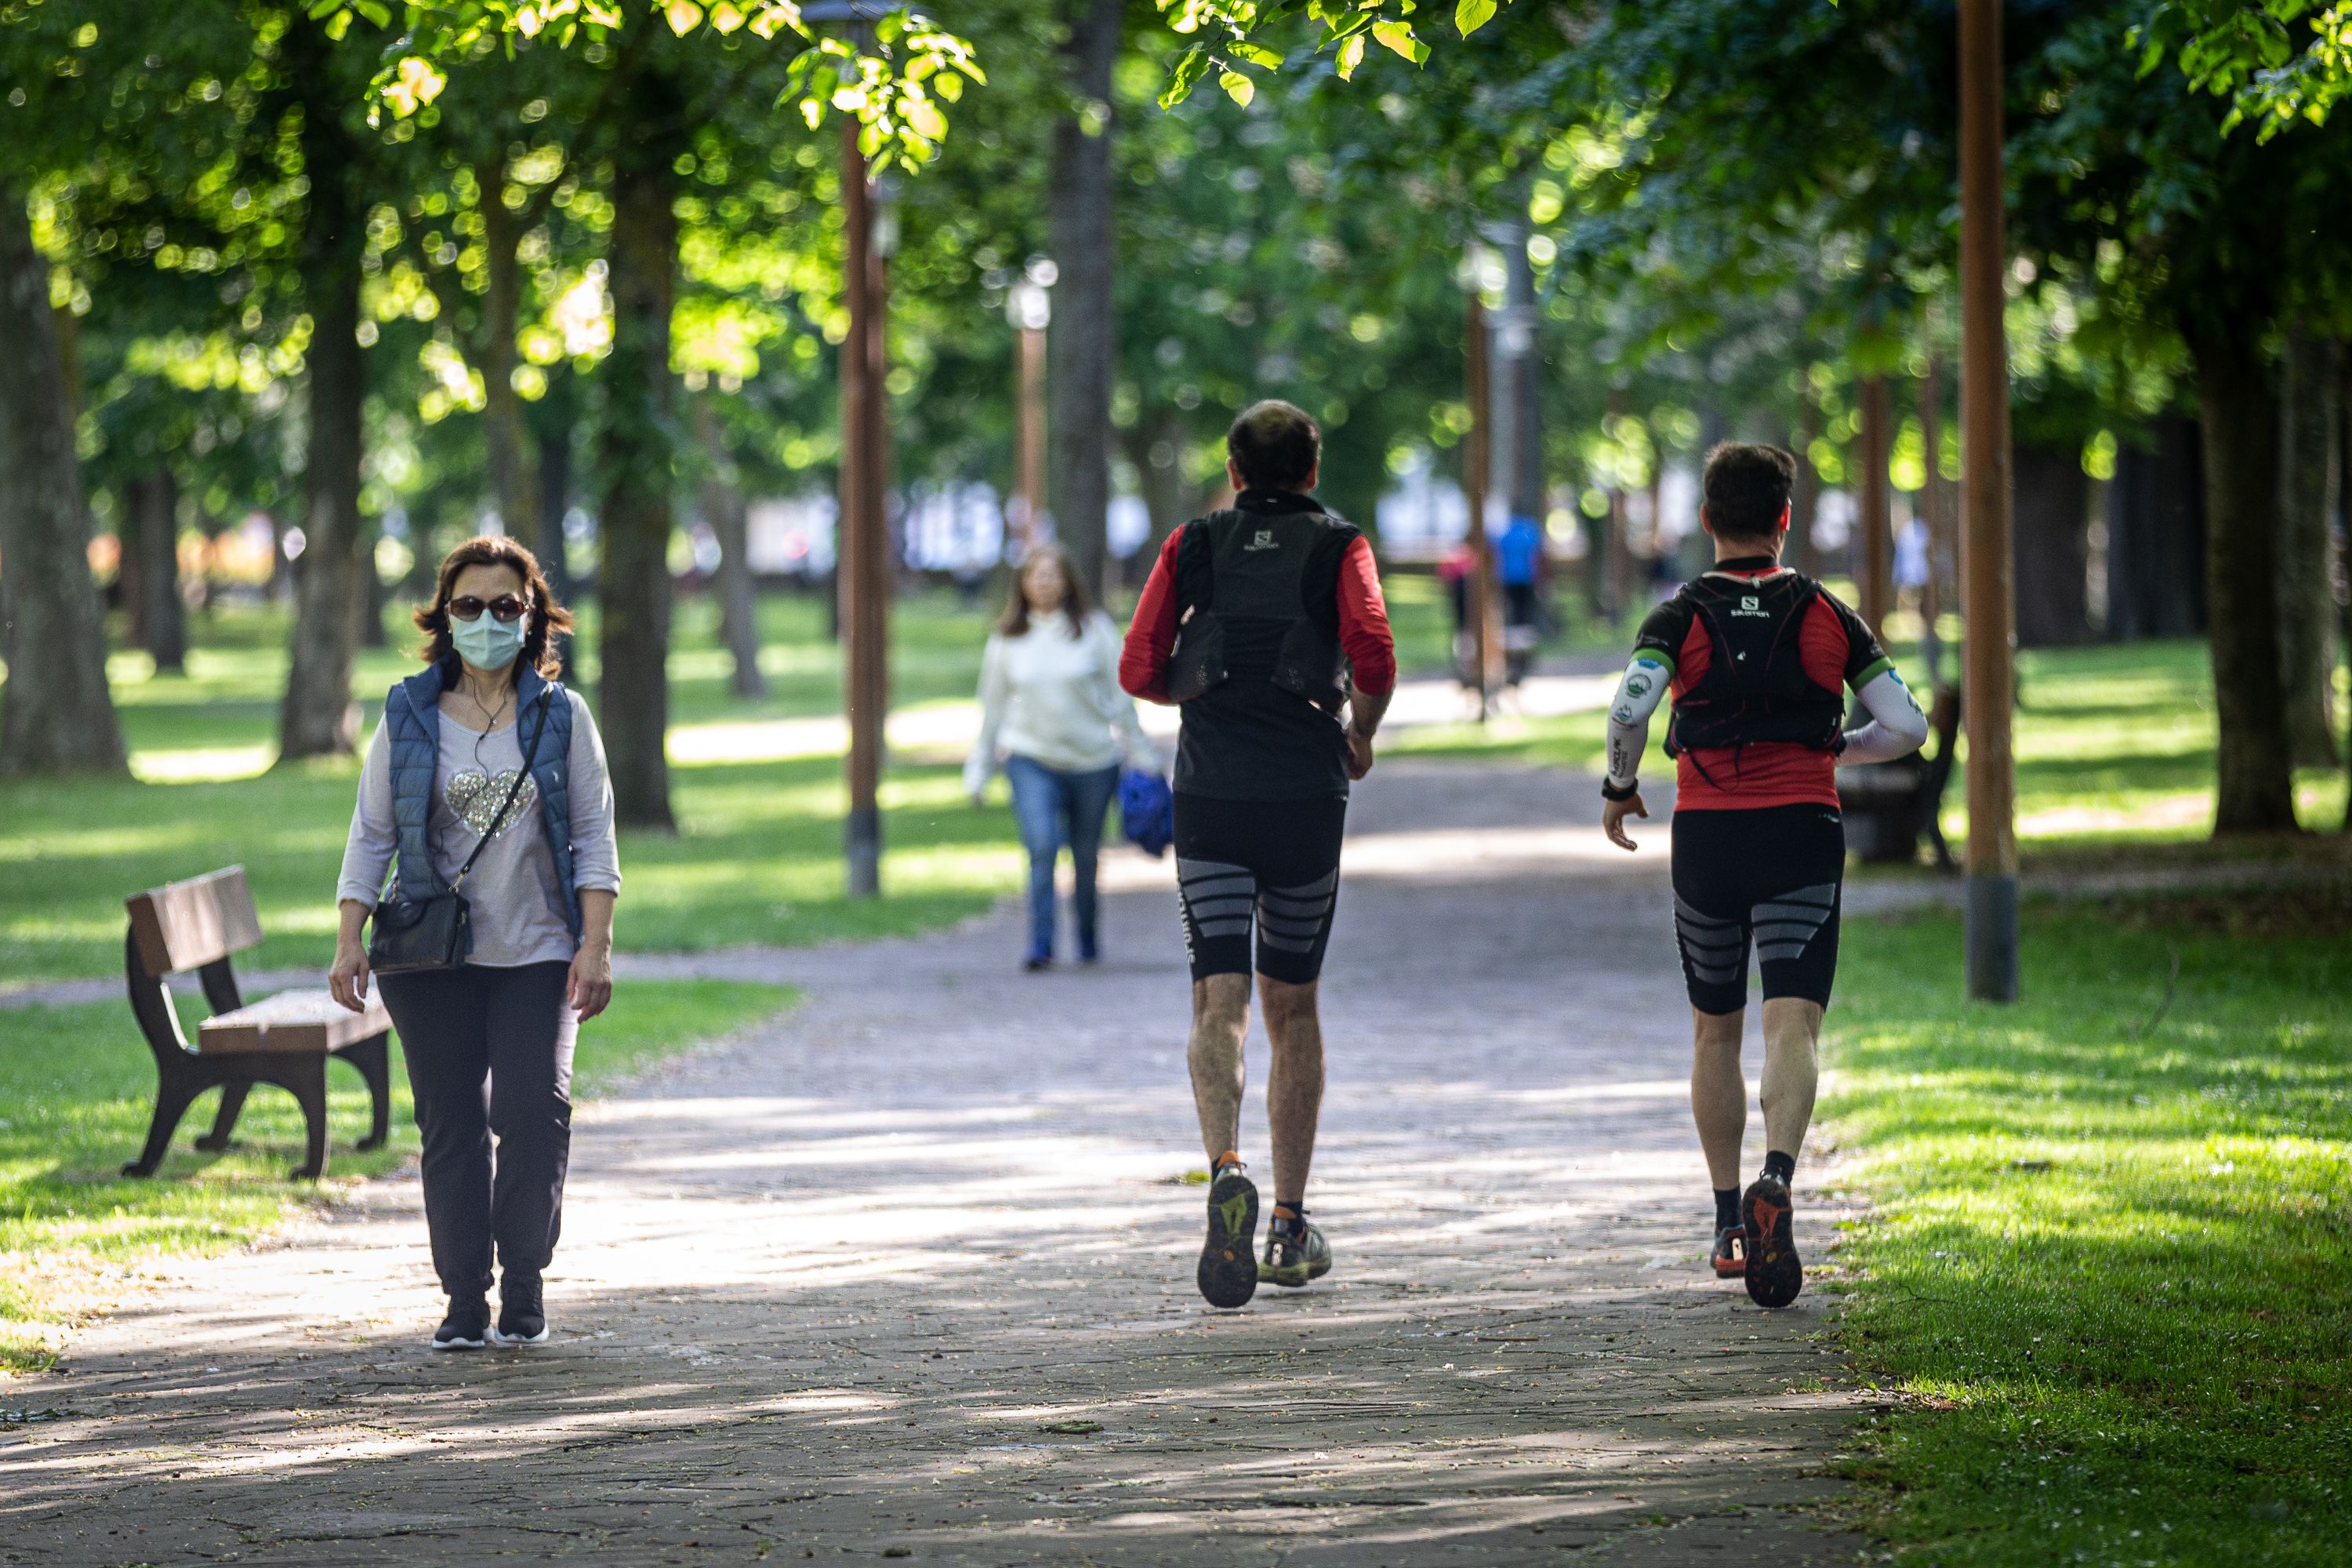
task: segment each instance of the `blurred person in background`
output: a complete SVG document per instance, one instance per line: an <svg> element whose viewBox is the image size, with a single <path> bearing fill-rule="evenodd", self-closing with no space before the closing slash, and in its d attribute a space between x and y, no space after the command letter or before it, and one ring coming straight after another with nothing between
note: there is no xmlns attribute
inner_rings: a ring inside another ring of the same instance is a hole
<svg viewBox="0 0 2352 1568"><path fill-rule="evenodd" d="M1007 777L1021 838L1030 861L1028 934L1023 966L1033 973L1049 968L1054 961L1056 931L1055 871L1060 851L1068 848L1076 885L1073 901L1078 961L1091 964L1098 959L1097 858L1108 806L1118 788L1121 764L1158 773L1160 759L1140 727L1133 701L1118 688L1119 634L1110 619L1088 604L1083 585L1058 546L1034 549L1015 576L1008 606L985 647L980 681L981 731L965 767L964 789L977 805L1000 765Z"/></svg>

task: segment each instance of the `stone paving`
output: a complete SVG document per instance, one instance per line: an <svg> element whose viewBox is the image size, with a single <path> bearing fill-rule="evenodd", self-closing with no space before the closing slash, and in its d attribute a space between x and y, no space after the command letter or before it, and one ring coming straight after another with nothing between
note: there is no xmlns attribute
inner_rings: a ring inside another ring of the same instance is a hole
<svg viewBox="0 0 2352 1568"><path fill-rule="evenodd" d="M1591 779L1534 771L1386 763L1360 795L1326 990L1330 1083L1311 1202L1339 1253L1328 1280L1219 1314L1192 1290L1202 1195L1181 1055L1188 994L1167 864L1116 859L1099 969L1024 976L1013 910L929 938L838 949L716 955L683 967L801 984L801 1009L580 1110L564 1238L548 1284L555 1339L538 1350L433 1355L423 1345L437 1318L414 1177L383 1181L261 1249L197 1263L84 1332L58 1373L0 1385L0 1404L54 1418L0 1426L0 1562L80 1563L708 1563L878 1557L958 1563L1401 1564L1852 1563L1864 1543L1822 1523L1835 1454L1864 1407L1828 1341L1833 1289L1768 1315L1703 1272L1706 1184L1686 1115L1687 1027L1669 934L1662 820L1635 858L1601 845ZM1811 1155L1801 1236L1821 1282L1838 1206ZM1259 1040L1244 1152L1265 1170Z"/></svg>

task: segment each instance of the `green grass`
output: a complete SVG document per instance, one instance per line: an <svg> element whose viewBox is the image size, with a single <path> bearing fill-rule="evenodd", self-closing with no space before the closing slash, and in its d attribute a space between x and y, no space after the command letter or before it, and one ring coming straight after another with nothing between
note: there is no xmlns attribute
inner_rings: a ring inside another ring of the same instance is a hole
<svg viewBox="0 0 2352 1568"><path fill-rule="evenodd" d="M68 1006L0 1009L0 1373L40 1367L50 1358L57 1329L114 1298L135 1269L160 1255L202 1256L249 1243L304 1204L329 1201L349 1180L387 1172L415 1148L406 1076L394 1050L393 1135L388 1148L362 1154L350 1146L367 1126L367 1095L355 1072L331 1064L331 1150L327 1182L318 1185L284 1179L303 1153L302 1121L290 1097L268 1087L256 1090L237 1127L238 1148L215 1155L193 1150L192 1139L208 1128L216 1098L208 1094L192 1109L158 1174L147 1180L121 1177L119 1166L140 1152L153 1102L155 1067L122 1002ZM795 994L786 986L698 980L621 984L607 1013L582 1028L575 1062L575 1094L591 1096L662 1057L728 1034L789 1006Z"/></svg>
<svg viewBox="0 0 2352 1568"><path fill-rule="evenodd" d="M2352 1232L2352 894L2341 888L2261 900L2031 907L2025 916L2024 1002L2000 1009L1961 1001L1959 922L1947 916L1850 925L1828 1056L1837 1078L1824 1108L1875 1206L1841 1253L1852 1292L1842 1332L1860 1369L1899 1400L1865 1444L1856 1472L1871 1488L1866 1524L1902 1547L1898 1561L1952 1565L2336 1563L2352 1530L2352 1293L2345 1287Z"/></svg>
<svg viewBox="0 0 2352 1568"><path fill-rule="evenodd" d="M2203 643L2177 641L2021 652L2020 658L2021 703L2015 719L2019 836L2028 849L2064 856L2112 847L2184 845L2208 837L2212 811L2217 736L2208 652ZM1393 738L1390 749L1402 753L1516 761L1597 771L1602 766L1606 716L1596 710L1558 718L1431 727ZM2307 826L2333 829L2344 820L2347 778L2342 769L2312 769L2297 776L2299 808ZM1966 837L1965 752L1946 795L1945 828L1956 846ZM1664 721L1654 720L1646 774L1662 777L1670 765L1655 748L1663 740ZM1923 686L1923 671L1910 649L1899 649L1915 689Z"/></svg>

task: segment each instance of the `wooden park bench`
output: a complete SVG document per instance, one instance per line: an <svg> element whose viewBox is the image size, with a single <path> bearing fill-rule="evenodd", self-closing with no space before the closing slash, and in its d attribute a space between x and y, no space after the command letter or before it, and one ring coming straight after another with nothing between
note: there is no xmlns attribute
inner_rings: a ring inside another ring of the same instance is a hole
<svg viewBox="0 0 2352 1568"><path fill-rule="evenodd" d="M252 1087L270 1083L291 1092L303 1110L307 1138L306 1160L291 1175L314 1180L324 1170L327 1150L327 1059L337 1056L358 1068L372 1092L372 1126L357 1148L371 1151L385 1142L389 1122L388 1014L373 996L363 1013L348 1012L324 990L289 991L247 1006L242 1000L229 956L258 945L263 937L243 867L231 868L130 896L125 965L131 1005L157 1063L160 1089L142 1153L123 1167L125 1175L149 1176L157 1169L189 1104L215 1086L223 1093L211 1131L194 1141L199 1150L225 1150ZM166 981L195 969L214 1015L202 1022L193 1048L184 1036Z"/></svg>

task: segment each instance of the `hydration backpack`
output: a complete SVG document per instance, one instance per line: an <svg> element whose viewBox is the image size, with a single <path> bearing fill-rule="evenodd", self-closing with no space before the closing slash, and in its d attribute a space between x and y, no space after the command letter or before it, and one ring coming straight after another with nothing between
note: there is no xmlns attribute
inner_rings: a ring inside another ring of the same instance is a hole
<svg viewBox="0 0 2352 1568"><path fill-rule="evenodd" d="M1343 654L1338 639L1336 605L1309 606L1307 593L1310 573L1328 551L1333 563L1357 530L1320 510L1287 510L1276 511L1224 510L1185 524L1174 571L1180 624L1169 669L1168 696L1179 703L1196 699L1236 677L1265 679L1335 716L1345 700Z"/></svg>
<svg viewBox="0 0 2352 1568"><path fill-rule="evenodd" d="M1671 757L1693 751L1767 742L1797 743L1817 751L1837 750L1845 705L1841 692L1818 685L1804 669L1799 637L1807 613L1822 591L1818 583L1793 570L1759 581L1708 574L1683 584L1674 606L1706 628L1712 657L1702 677L1675 700L1664 748Z"/></svg>

